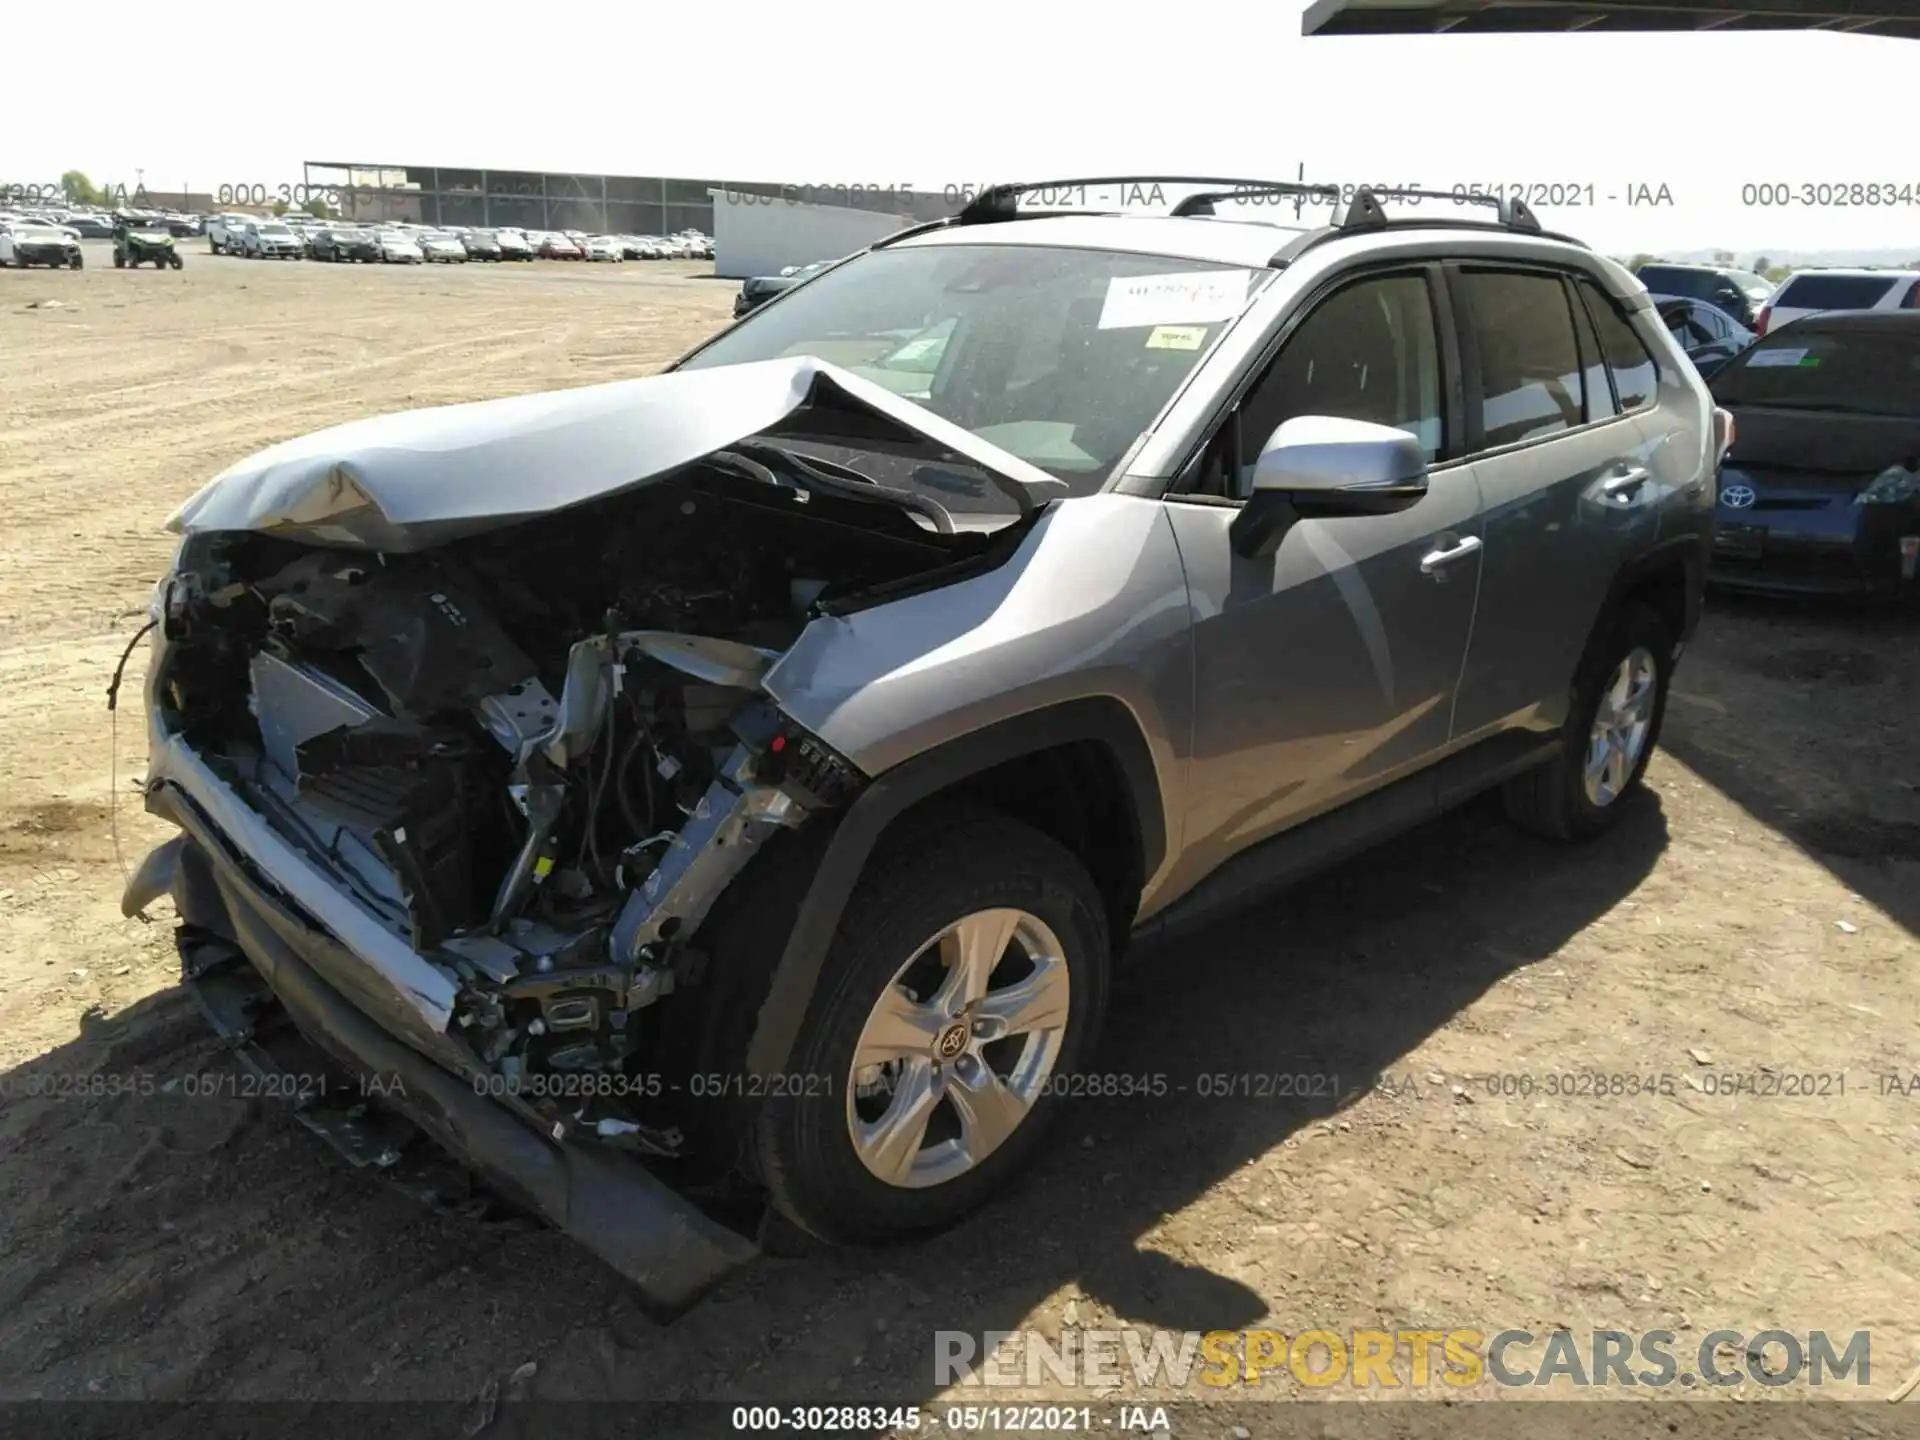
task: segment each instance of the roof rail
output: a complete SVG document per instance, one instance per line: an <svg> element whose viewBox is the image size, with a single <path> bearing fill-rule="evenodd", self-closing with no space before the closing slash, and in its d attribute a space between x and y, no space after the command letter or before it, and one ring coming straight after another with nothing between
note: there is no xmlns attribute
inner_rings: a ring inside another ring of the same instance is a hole
<svg viewBox="0 0 1920 1440"><path fill-rule="evenodd" d="M1151 175L1088 177L997 184L986 187L953 217L958 225L989 223L1019 218L1019 197L1032 192L1116 186L1200 186L1213 198L1227 198L1246 193L1311 193L1337 199L1336 186L1306 186L1296 182L1211 176ZM1174 214L1183 213L1176 205Z"/></svg>
<svg viewBox="0 0 1920 1440"><path fill-rule="evenodd" d="M1532 210L1520 199L1472 193L1458 193L1405 188L1361 188L1357 191L1344 214L1333 224L1295 239L1275 254L1269 264L1281 269L1315 246L1342 236L1399 229L1429 229L1436 228L1490 230L1551 240L1591 248L1575 237L1543 229ZM1489 206L1496 212L1493 219L1454 217L1388 217L1380 198L1445 200Z"/></svg>

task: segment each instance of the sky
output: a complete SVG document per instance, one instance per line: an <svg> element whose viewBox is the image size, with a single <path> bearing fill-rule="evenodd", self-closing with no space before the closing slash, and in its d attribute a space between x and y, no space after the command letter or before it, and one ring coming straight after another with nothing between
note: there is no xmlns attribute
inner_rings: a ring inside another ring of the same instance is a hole
<svg viewBox="0 0 1920 1440"><path fill-rule="evenodd" d="M1920 42L1816 33L1303 38L1300 0L1185 0L1169 10L983 0L952 6L824 0L804 9L740 0L716 13L701 7L388 6L331 13L307 7L179 5L154 24L152 6L94 0L82 34L62 6L17 6L4 27L14 56L72 56L84 63L0 70L0 184L49 184L74 167L101 181L160 190L300 182L303 159L903 187L939 193L949 186L1078 174L1203 173L1386 184L1548 186L1540 218L1611 253L1896 248L1920 255L1920 150L1913 145L1912 100ZM1871 183L1908 203L1848 206L1796 188Z"/></svg>

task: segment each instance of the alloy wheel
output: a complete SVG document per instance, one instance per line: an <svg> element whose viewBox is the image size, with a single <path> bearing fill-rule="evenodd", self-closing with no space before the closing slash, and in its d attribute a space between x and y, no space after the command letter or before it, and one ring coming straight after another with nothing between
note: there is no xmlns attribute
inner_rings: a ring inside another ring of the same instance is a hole
<svg viewBox="0 0 1920 1440"><path fill-rule="evenodd" d="M1582 777L1585 796L1594 806L1604 808L1615 801L1633 776L1644 752L1651 727L1658 676L1657 662L1649 650L1641 645L1631 650L1615 669L1601 695L1592 728Z"/></svg>
<svg viewBox="0 0 1920 1440"><path fill-rule="evenodd" d="M890 1185L913 1190L947 1183L979 1165L1014 1134L1044 1092L1060 1054L1069 1015L1070 977L1061 942L1047 924L1023 909L998 908L973 912L950 924L922 945L883 988L856 1043L847 1090L846 1113L854 1150L869 1171Z"/></svg>

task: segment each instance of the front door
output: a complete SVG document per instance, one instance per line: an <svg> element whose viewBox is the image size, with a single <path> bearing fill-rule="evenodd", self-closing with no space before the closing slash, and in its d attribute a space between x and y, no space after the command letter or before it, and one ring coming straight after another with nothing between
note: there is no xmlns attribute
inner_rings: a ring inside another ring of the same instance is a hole
<svg viewBox="0 0 1920 1440"><path fill-rule="evenodd" d="M1251 844L1417 768L1447 744L1453 699L1471 627L1480 566L1479 499L1471 467L1447 459L1444 355L1432 292L1437 272L1425 267L1353 278L1316 301L1294 327L1211 451L1213 495L1168 498L1195 610L1195 746L1188 781L1186 878L1196 878ZM1432 467L1427 497L1399 514L1299 521L1266 560L1245 560L1231 551L1227 532L1247 491L1256 457L1280 423L1299 415L1332 415L1402 427L1424 439Z"/></svg>

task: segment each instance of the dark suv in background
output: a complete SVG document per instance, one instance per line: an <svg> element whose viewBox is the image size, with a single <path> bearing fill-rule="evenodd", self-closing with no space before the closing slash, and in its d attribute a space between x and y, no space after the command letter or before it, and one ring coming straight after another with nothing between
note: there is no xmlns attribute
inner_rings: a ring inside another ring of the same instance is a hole
<svg viewBox="0 0 1920 1440"><path fill-rule="evenodd" d="M1640 265L1634 273L1651 294L1700 300L1712 305L1729 315L1747 330L1753 330L1760 311L1772 294L1775 287L1764 276L1734 268L1657 262Z"/></svg>

